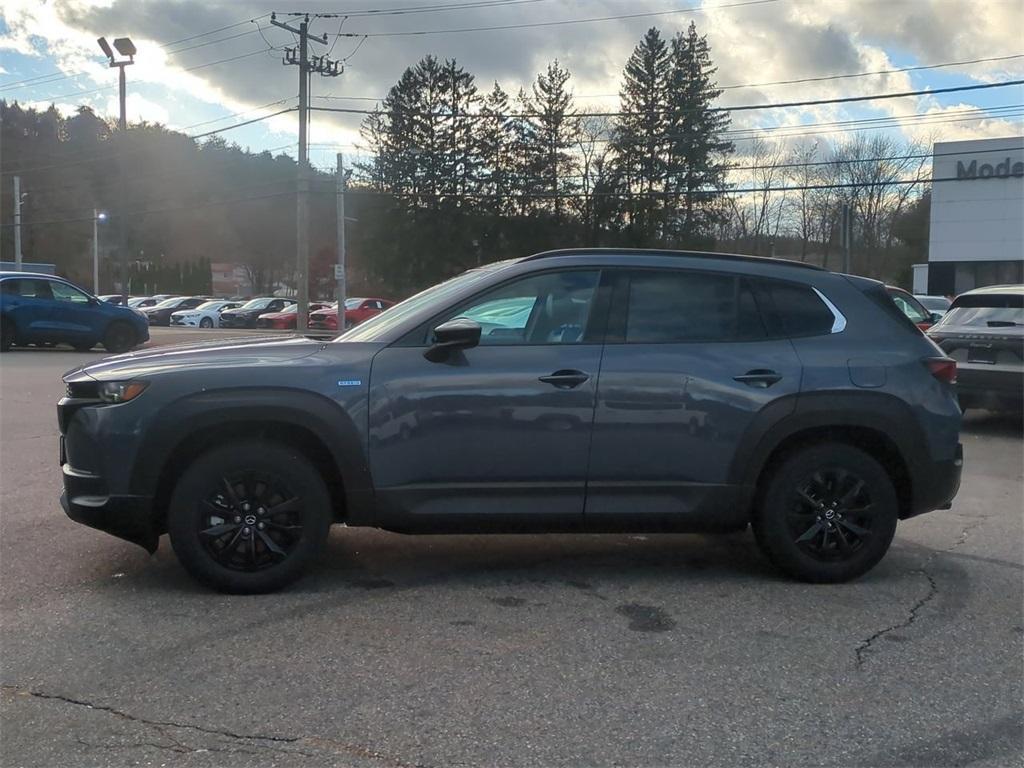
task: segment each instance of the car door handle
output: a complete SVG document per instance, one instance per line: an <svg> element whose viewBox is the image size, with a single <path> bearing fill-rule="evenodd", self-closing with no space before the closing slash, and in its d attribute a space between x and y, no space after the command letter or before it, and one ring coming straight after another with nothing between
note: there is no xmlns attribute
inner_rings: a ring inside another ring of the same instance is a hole
<svg viewBox="0 0 1024 768"><path fill-rule="evenodd" d="M733 380L758 388L767 388L781 380L782 376L775 371L764 369L755 369L747 372L746 374L735 376Z"/></svg>
<svg viewBox="0 0 1024 768"><path fill-rule="evenodd" d="M538 377L540 382L551 384L560 389L568 389L576 387L584 383L590 378L590 375L578 370L567 370L558 370L550 375Z"/></svg>

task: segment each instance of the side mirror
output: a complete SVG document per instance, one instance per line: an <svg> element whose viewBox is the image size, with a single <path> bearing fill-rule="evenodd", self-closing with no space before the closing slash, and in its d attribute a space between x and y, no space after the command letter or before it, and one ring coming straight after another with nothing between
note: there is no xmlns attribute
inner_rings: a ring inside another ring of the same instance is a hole
<svg viewBox="0 0 1024 768"><path fill-rule="evenodd" d="M938 322L942 319L943 315L937 312L931 312L930 314L933 324Z"/></svg>
<svg viewBox="0 0 1024 768"><path fill-rule="evenodd" d="M450 352L455 350L472 348L478 345L481 335L482 328L477 322L467 318L460 317L448 321L436 327L433 332L434 340L433 345L424 353L424 357L433 362L439 362L447 358Z"/></svg>

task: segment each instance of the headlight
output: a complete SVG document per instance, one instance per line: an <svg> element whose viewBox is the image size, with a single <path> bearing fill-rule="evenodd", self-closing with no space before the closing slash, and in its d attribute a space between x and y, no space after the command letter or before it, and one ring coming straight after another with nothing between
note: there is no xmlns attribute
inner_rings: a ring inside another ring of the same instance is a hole
<svg viewBox="0 0 1024 768"><path fill-rule="evenodd" d="M148 385L148 382L134 381L127 382L105 382L100 384L98 392L100 399L104 402L114 404L127 402L134 399L143 392Z"/></svg>

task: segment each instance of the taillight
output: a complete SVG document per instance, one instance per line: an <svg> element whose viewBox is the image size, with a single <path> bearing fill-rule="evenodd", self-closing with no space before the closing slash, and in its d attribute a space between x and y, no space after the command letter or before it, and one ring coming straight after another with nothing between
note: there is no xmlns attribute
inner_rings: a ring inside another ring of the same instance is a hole
<svg viewBox="0 0 1024 768"><path fill-rule="evenodd" d="M955 384L957 379L957 365L955 360L944 357L938 358L927 358L925 362L932 376L941 382L948 384Z"/></svg>

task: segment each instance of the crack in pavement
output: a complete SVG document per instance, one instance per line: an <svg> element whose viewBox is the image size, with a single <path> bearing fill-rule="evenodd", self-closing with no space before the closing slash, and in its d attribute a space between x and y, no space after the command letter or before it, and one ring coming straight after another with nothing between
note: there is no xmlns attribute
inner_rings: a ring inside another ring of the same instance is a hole
<svg viewBox="0 0 1024 768"><path fill-rule="evenodd" d="M250 743L264 751L278 752L282 754L315 757L315 753L297 748L301 744L322 748L380 762L391 768L430 768L424 764L407 762L375 751L370 748L324 737L288 736L278 736L259 734L243 734L224 729L211 728L193 724L170 721L149 720L110 706L98 704L62 695L37 691L11 684L0 684L0 690L10 694L69 704L105 713L124 720L153 728L171 744L143 741L120 744L88 742L79 738L75 740L84 746L100 749L133 749L149 747L180 753L223 752L233 752L243 754L262 754L252 750L211 746L191 747L170 734L167 729L173 728ZM278 748L275 744L289 745L289 748Z"/></svg>
<svg viewBox="0 0 1024 768"><path fill-rule="evenodd" d="M935 550L926 558L920 569L911 572L921 574L927 579L929 588L926 594L912 605L905 620L896 624L885 627L860 642L855 649L855 665L858 670L862 669L869 653L877 640L895 631L909 627L916 622L920 613L939 593L939 588L935 577L929 572L928 568L934 559L939 555L953 552L967 541L971 533L987 521L987 516L979 516L975 522L963 527L956 541L948 547L942 550Z"/></svg>
<svg viewBox="0 0 1024 768"><path fill-rule="evenodd" d="M928 592L910 608L907 618L902 622L888 626L876 632L861 642L855 650L856 666L860 670L865 663L867 654L877 640L890 633L910 626L916 622L920 611L938 594L938 587L934 577L923 567L917 571L927 579L929 586Z"/></svg>

